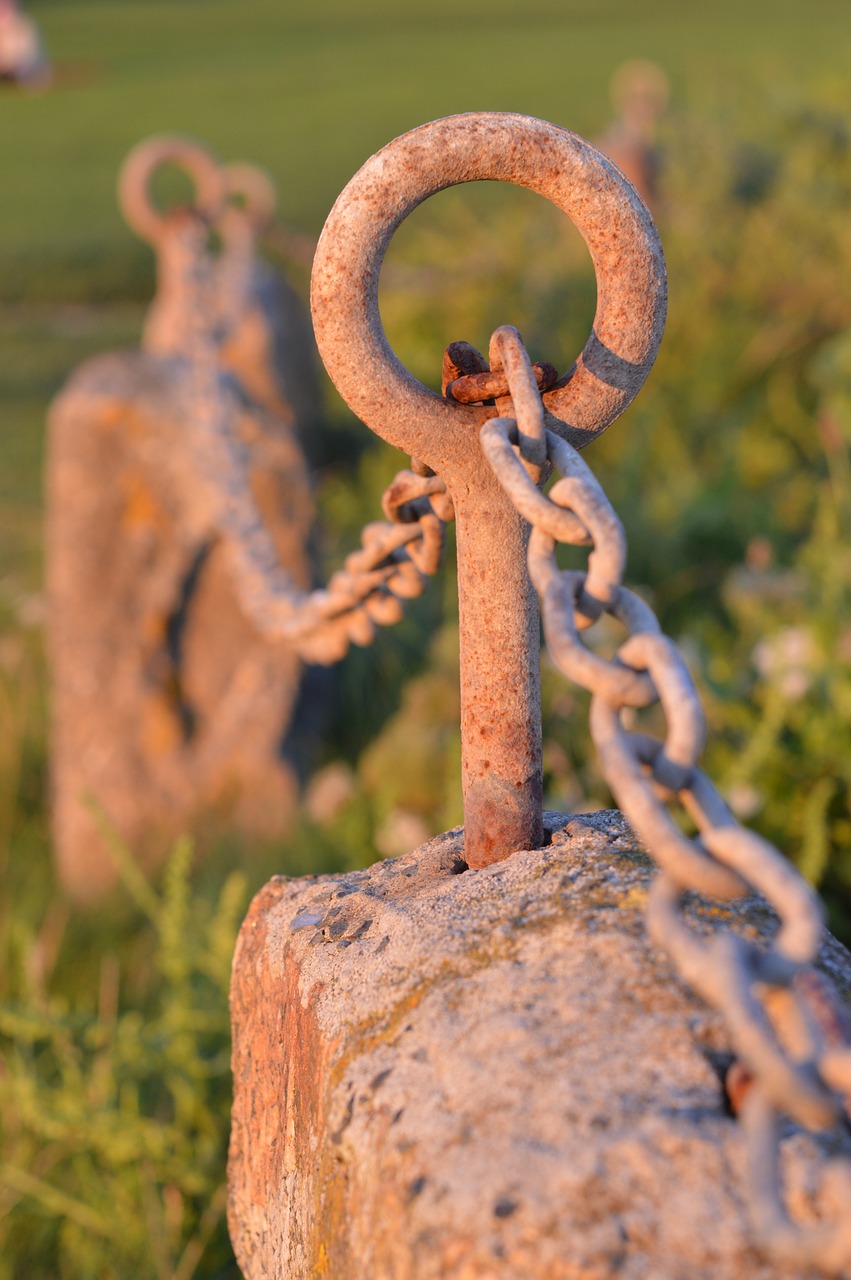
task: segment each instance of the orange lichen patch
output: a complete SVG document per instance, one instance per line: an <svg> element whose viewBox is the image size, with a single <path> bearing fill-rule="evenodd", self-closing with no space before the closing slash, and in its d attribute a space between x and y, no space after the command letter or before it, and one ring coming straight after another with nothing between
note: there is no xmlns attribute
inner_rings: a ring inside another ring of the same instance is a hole
<svg viewBox="0 0 851 1280"><path fill-rule="evenodd" d="M183 738L183 733L179 717L176 712L175 703L164 698L150 699L144 709L144 719L141 727L143 750L147 755L157 757L173 753L179 749Z"/></svg>
<svg viewBox="0 0 851 1280"><path fill-rule="evenodd" d="M319 1250L316 1261L313 1268L313 1275L318 1278L326 1276L329 1270L329 1260L327 1251L324 1244L320 1244Z"/></svg>
<svg viewBox="0 0 851 1280"><path fill-rule="evenodd" d="M107 400L98 407L98 421L100 426L107 430L114 430L119 427L123 429L126 425L127 408L125 403L120 399L116 397Z"/></svg>
<svg viewBox="0 0 851 1280"><path fill-rule="evenodd" d="M620 898L619 905L622 909L629 910L641 911L645 910L647 903L647 889L642 886L633 886Z"/></svg>
<svg viewBox="0 0 851 1280"><path fill-rule="evenodd" d="M167 531L170 526L170 521L160 502L150 487L141 476L133 472L126 472L122 479L122 488L125 499L122 521L122 525L127 531L149 528Z"/></svg>
<svg viewBox="0 0 851 1280"><path fill-rule="evenodd" d="M325 1093L331 1047L324 1039L315 1014L315 990L304 1001L300 992L298 966L288 953L283 958L283 987L280 967L273 962L267 942L267 915L282 891L273 881L255 900L240 933L235 959L230 1011L235 1029L232 1065L236 1091L229 1160L231 1194L230 1215L232 1236L240 1264L247 1275L254 1242L253 1222L261 1223L267 1204L287 1201L293 1178L311 1179L325 1136ZM320 1276L328 1266L320 1241L310 1239L314 1223L299 1220L291 1227L303 1246L311 1251ZM250 1035L240 1035L241 1028L250 1028Z"/></svg>

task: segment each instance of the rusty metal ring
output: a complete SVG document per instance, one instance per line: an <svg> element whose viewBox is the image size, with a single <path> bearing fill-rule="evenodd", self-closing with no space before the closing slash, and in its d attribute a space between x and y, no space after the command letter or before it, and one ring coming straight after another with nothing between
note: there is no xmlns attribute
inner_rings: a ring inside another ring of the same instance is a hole
<svg viewBox="0 0 851 1280"><path fill-rule="evenodd" d="M470 442L493 411L484 406L458 404L436 396L407 371L390 348L379 316L378 289L381 265L392 236L405 218L428 197L448 187L475 180L503 181L528 188L550 200L572 220L587 243L597 276L598 302L593 330L566 384L545 393L546 427L581 447L605 429L631 403L651 369L663 334L667 297L665 267L660 241L651 215L627 179L600 151L565 129L531 117L510 113L471 113L431 122L393 141L366 162L337 199L320 237L311 277L312 310L318 346L332 380L352 410L379 435L403 451L414 453L446 478L462 473L469 458Z"/></svg>
<svg viewBox="0 0 851 1280"><path fill-rule="evenodd" d="M158 135L145 140L131 150L121 166L118 182L119 203L128 225L143 239L154 245L160 240L167 224L167 218L151 199L150 184L153 174L162 166L173 165L185 171L195 184L195 206L203 215L212 219L221 211L225 194L225 179L215 158L199 141L175 135Z"/></svg>
<svg viewBox="0 0 851 1280"><path fill-rule="evenodd" d="M225 215L232 210L242 214L258 235L269 227L275 216L277 204L277 192L271 176L260 167L247 162L233 162L222 167L226 200ZM233 197L241 197L243 202L239 203Z"/></svg>

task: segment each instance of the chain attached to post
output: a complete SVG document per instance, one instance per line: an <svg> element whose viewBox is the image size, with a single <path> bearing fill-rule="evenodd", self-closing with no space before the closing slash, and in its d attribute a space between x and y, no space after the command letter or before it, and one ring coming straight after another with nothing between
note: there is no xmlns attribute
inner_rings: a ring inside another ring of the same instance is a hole
<svg viewBox="0 0 851 1280"><path fill-rule="evenodd" d="M781 1186L778 1128L781 1114L816 1130L837 1124L851 1095L851 1043L837 992L813 966L822 938L823 912L815 892L774 846L741 826L698 763L706 733L701 703L685 663L648 604L621 585L627 549L622 525L592 472L572 446L547 430L545 455L561 477L544 497L526 472L538 462L536 413L524 418L527 374L519 362L506 368L518 418L495 417L480 429L481 446L503 488L531 525L528 570L540 597L547 650L563 674L591 693L590 726L604 776L618 804L661 870L648 894L647 919L650 936L670 954L684 980L724 1016L735 1049L748 1077L740 1109L748 1146L754 1226L762 1247L785 1261L836 1273L851 1265L851 1212L813 1228L795 1224L786 1212ZM777 912L782 923L773 944L765 950L727 931L705 939L688 927L678 907L689 890L728 901L757 890ZM628 635L611 662L586 648L578 636L605 612L622 623ZM664 741L624 728L622 711L661 703L669 727ZM560 571L554 554L557 542L592 546L586 572ZM698 830L695 839L684 835L667 811L678 800ZM836 1165L846 1205L851 1210L851 1161Z"/></svg>
<svg viewBox="0 0 851 1280"><path fill-rule="evenodd" d="M779 1169L778 1115L818 1129L835 1123L851 1090L851 1048L834 991L813 967L822 937L822 911L816 895L775 848L740 826L698 763L706 734L702 707L686 665L648 605L622 585L627 550L623 527L598 482L573 446L598 436L628 405L649 372L661 339L666 301L664 262L651 216L618 170L577 136L541 121L505 113L484 113L436 121L394 141L362 168L339 198L320 238L312 279L314 323L325 365L347 403L378 435L411 455L411 470L399 473L383 497L387 522L371 524L326 590L300 593L280 565L252 499L231 390L214 372L212 335L199 327L198 438L217 525L231 548L242 605L261 633L287 641L312 662L335 662L352 643L369 644L378 625L392 624L440 565L446 521L458 517L465 853L473 868L534 845L542 830L537 616L531 583L540 600L547 646L563 674L591 692L590 728L608 782L617 802L661 869L648 898L648 929L692 987L723 1014L748 1080L741 1108L750 1157L755 1225L765 1249L836 1272L851 1264L851 1214L811 1229L792 1223L785 1208ZM505 326L492 335L488 361L468 343L454 343L445 352L442 398L416 382L393 355L380 323L377 290L382 258L397 227L422 200L449 185L481 179L515 182L551 199L573 220L588 244L598 277L598 311L585 350L561 380L551 365L531 363L517 331ZM777 938L765 951L727 932L706 940L689 928L679 908L689 890L728 901L761 892L782 918ZM620 621L628 635L611 662L586 648L579 636L605 613ZM669 726L664 742L624 727L621 712L660 702ZM561 571L554 556L557 542L591 547L586 572ZM678 800L699 831L687 838L667 810ZM539 487L552 466L560 477L545 497ZM851 1165L844 1163L840 1174L851 1206Z"/></svg>
<svg viewBox="0 0 851 1280"><path fill-rule="evenodd" d="M510 376L519 396L537 405L539 457L531 443L530 473L536 481L545 469L543 428L575 443L588 442L615 421L639 391L653 365L664 327L668 292L661 243L649 212L615 165L576 134L532 117L504 112L480 112L436 120L396 139L365 163L337 199L320 237L310 282L316 342L328 372L349 408L374 432L416 460L415 471L424 477L434 471L445 483L455 511L458 571L462 782L466 860L475 869L539 845L543 835L538 605L526 568L529 527L474 444L479 428L494 415L487 404L463 402L466 397L495 399L497 414L511 415ZM424 199L453 185L480 180L510 182L549 199L576 225L588 248L598 282L596 314L588 340L565 376L552 382L552 369L529 370L506 329L495 334L489 350L490 371L479 358L466 368L463 344L455 344L459 364L443 382L453 393L440 397L416 380L395 357L381 323L377 289L385 253L398 226Z"/></svg>
<svg viewBox="0 0 851 1280"><path fill-rule="evenodd" d="M395 624L403 615L405 601L419 597L443 560L446 523L454 518L452 502L441 479L404 470L396 475L381 499L385 520L369 523L362 532L360 549L351 553L323 590L304 591L282 565L251 490L249 450L240 432L241 397L236 383L222 371L221 349L228 336L228 318L216 304L217 284L208 244L209 226L202 213L186 210L174 239L184 301L182 347L188 362L191 404L188 424L198 486L191 495L199 522L216 530L227 546L232 566L234 587L244 612L262 636L289 644L306 661L328 666L344 658L350 644L367 645L375 639L376 627Z"/></svg>

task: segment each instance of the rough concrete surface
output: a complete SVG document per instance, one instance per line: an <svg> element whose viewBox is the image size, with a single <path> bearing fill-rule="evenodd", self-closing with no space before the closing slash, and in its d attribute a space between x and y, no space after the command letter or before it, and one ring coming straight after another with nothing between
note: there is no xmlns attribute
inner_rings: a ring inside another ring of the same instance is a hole
<svg viewBox="0 0 851 1280"><path fill-rule="evenodd" d="M191 434L191 378L184 360L128 351L96 357L78 369L51 408L47 476L47 570L52 698L51 771L54 847L62 882L78 899L95 899L112 883L117 873L86 799L93 796L135 854L149 863L164 859L174 836L207 820L264 836L279 835L297 806L299 762L289 745L310 740L310 715L318 716L320 701L304 697L304 666L290 648L259 637L240 606L226 547L211 521ZM311 491L303 454L289 425L242 399L238 423L250 460L252 489L281 560L301 588L310 586Z"/></svg>
<svg viewBox="0 0 851 1280"><path fill-rule="evenodd" d="M809 1276L767 1261L749 1245L742 1133L724 1110L717 1063L729 1047L720 1018L689 993L647 938L642 910L652 869L619 813L546 817L553 843L478 871L464 870L462 832L442 835L408 855L348 874L297 880L277 877L258 895L242 929L234 963L232 994L235 1094L230 1164L230 1224L239 1263L248 1280L356 1280L603 1280L607 1277L704 1280ZM808 1219L818 1211L823 1156L844 1138L818 1138L790 1129L783 1146L792 1210ZM690 910L698 928L733 923L748 934L766 935L776 927L771 911L754 898L730 910L696 900ZM851 957L828 937L820 960L846 993L851 982Z"/></svg>

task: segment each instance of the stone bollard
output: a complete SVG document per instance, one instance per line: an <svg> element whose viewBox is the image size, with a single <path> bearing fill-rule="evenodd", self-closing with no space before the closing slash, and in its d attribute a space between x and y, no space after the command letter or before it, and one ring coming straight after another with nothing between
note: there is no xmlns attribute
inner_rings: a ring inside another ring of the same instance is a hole
<svg viewBox="0 0 851 1280"><path fill-rule="evenodd" d="M94 901L113 883L116 874L93 803L136 855L151 867L164 858L175 835L210 822L269 839L279 835L295 812L300 784L321 727L325 689L291 646L261 634L240 596L240 574L220 518L237 480L214 450L216 400L226 404L237 449L244 461L243 487L260 514L280 567L297 591L311 587L309 545L313 514L310 483L296 431L296 412L283 401L287 378L272 385L273 329L259 319L258 303L241 296L226 333L247 362L255 338L264 336L252 368L267 374L269 404L258 404L224 368L219 316L199 301L199 261L211 298L221 300L227 254L214 263L205 257L206 224L187 210L166 216L152 212L169 267L160 270L164 288L148 323L147 350L99 356L77 370L51 407L49 427L47 554L52 710L51 772L54 845L60 878L75 898ZM190 152L203 215L213 217L225 180L194 147ZM239 268L243 289L254 299L257 279L268 279L251 257L253 241L243 227ZM229 237L244 214L235 209L227 222Z"/></svg>
<svg viewBox="0 0 851 1280"><path fill-rule="evenodd" d="M603 135L597 139L597 144L620 168L652 209L658 204L661 155L657 139L659 123L667 108L670 92L668 77L656 63L638 59L623 63L612 76L611 97L616 116Z"/></svg>
<svg viewBox="0 0 851 1280"><path fill-rule="evenodd" d="M192 411L182 363L138 353L99 356L78 370L51 408L48 471L47 572L52 703L51 765L54 848L61 880L78 899L94 900L114 882L115 868L87 799L94 799L123 840L150 867L163 859L175 835L206 819L271 839L284 829L294 810L315 707L301 695L304 668L293 650L259 636L241 607L224 543L193 503L193 458L187 455L186 422ZM243 400L240 427L250 453L252 486L282 563L303 588L311 582L306 547L312 522L310 487L300 448L278 423Z"/></svg>
<svg viewBox="0 0 851 1280"><path fill-rule="evenodd" d="M478 871L466 870L462 833L450 832L402 858L346 875L272 882L256 897L237 942L232 993L235 1097L229 1171L231 1236L245 1280L350 1280L599 1280L624 1276L671 1280L775 1280L816 1274L764 1261L753 1249L743 1188L745 1162L741 1133L728 1108L720 1080L731 1049L721 1018L690 993L646 935L643 912L653 868L620 815L612 811L577 817L545 814L551 844ZM785 1144L784 1172L792 1208L810 1222L823 1206L814 1189L825 1143L798 1131ZM689 921L708 935L732 923L745 935L763 941L776 932L776 916L754 900L722 908L696 898ZM819 962L846 992L851 984L851 957L828 937Z"/></svg>

